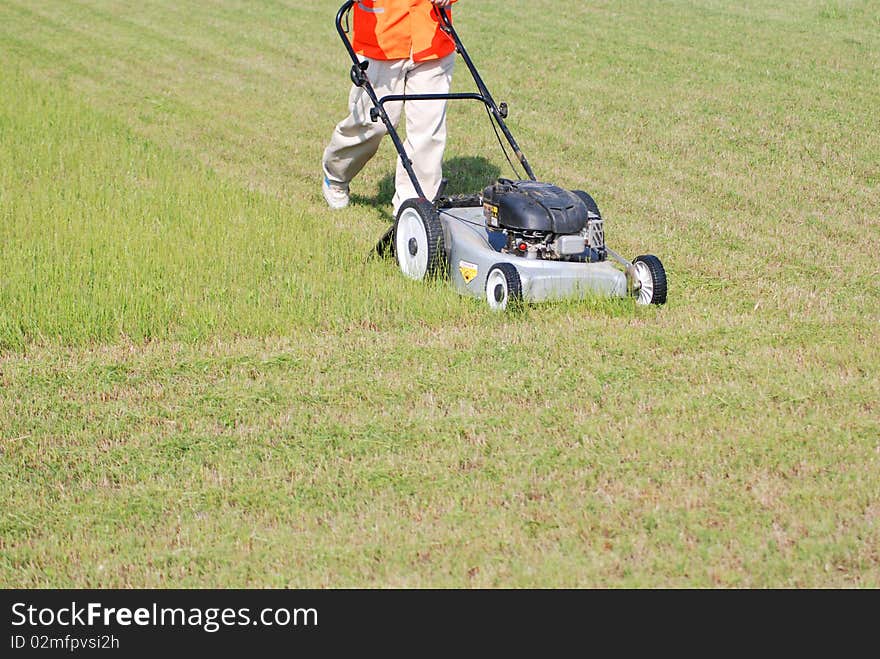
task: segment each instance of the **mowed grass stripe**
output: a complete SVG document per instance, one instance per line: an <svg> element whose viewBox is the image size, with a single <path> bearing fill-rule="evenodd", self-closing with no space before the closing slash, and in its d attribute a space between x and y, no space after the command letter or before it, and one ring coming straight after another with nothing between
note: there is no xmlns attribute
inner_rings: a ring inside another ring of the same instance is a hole
<svg viewBox="0 0 880 659"><path fill-rule="evenodd" d="M345 346L332 334L294 333L289 339L178 346L162 343L71 352L34 350L28 358L9 357L3 364L4 479L11 514L2 518L6 584L481 585L877 585L877 506L877 382L850 362L870 359L870 348L835 349L844 330L819 333L830 347L767 348L732 332L721 348L712 336L699 337L686 351L698 366L661 347L646 354L631 340L640 330L587 340L573 332L538 350L530 333L508 326L483 339L450 329L413 332L349 332Z"/></svg>
<svg viewBox="0 0 880 659"><path fill-rule="evenodd" d="M285 161L301 175L298 144L279 144L274 140L287 134L300 135L325 113L315 114L310 97L334 68L341 83L346 77L338 63L313 57L326 45L326 32L303 29L305 15L314 22L316 9L289 11L284 22L266 15L266 6L258 12L239 10L238 21L230 16L223 31L210 29L228 10L193 4L181 9L176 2L144 12L142 7L102 3L5 3L0 4L0 11L10 13L6 26L21 25L28 42L51 53L48 61L30 60L50 76L73 76L77 83L99 91L125 84L127 92L113 101L113 111L125 108L135 124L149 134L158 135L221 170L232 168L240 173L244 165L260 167L269 158L276 162ZM9 29L3 37L22 49L22 30ZM262 148L257 163L245 150L257 144ZM88 68L70 71L69 63L83 61ZM265 188L265 181L248 181L253 186ZM259 118L254 118L254 101L259 105ZM314 163L309 164L308 174L313 177ZM176 123L186 117L186 127ZM64 54L60 67L57 54ZM345 108L342 98L337 107Z"/></svg>

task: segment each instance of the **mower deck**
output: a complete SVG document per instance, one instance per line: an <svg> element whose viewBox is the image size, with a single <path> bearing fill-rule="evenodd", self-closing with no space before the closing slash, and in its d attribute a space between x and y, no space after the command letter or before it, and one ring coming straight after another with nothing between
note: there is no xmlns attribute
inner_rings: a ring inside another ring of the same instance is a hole
<svg viewBox="0 0 880 659"><path fill-rule="evenodd" d="M482 299L485 294L487 274L492 266L501 263L509 263L515 267L521 281L523 299L528 302L539 302L553 299L582 297L596 295L610 297L626 297L628 293L626 274L607 261L593 263L532 259L499 251L503 245L501 233L488 230L482 208L466 208L440 209L440 214L449 266L450 281L458 292Z"/></svg>

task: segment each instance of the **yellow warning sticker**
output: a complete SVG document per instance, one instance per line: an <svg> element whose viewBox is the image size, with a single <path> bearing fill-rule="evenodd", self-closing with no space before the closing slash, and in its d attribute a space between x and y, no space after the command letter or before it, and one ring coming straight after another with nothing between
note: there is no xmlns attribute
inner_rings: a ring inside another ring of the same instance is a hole
<svg viewBox="0 0 880 659"><path fill-rule="evenodd" d="M459 263L459 270L466 284L468 284L478 276L478 269L477 265L462 260Z"/></svg>

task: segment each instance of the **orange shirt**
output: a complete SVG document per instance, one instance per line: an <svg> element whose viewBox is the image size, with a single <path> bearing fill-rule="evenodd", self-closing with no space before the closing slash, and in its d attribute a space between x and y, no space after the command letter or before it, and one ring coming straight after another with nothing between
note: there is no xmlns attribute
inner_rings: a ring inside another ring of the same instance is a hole
<svg viewBox="0 0 880 659"><path fill-rule="evenodd" d="M434 6L429 0L360 0L353 8L354 37L352 43L355 51L369 58L382 60L406 59L411 57L415 61L439 59L453 52L455 47L451 38L440 30L439 21L433 12ZM451 11L447 6L447 11L451 17Z"/></svg>

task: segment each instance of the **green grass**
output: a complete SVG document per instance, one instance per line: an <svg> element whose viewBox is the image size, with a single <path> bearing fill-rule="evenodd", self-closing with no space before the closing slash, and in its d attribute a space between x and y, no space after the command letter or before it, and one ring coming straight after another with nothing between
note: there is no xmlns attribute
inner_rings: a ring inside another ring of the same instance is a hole
<svg viewBox="0 0 880 659"><path fill-rule="evenodd" d="M657 253L670 271L670 302L662 310L602 299L545 305L500 317L442 285L405 282L392 263L366 259L387 223L394 155L388 143L354 186L355 204L337 214L326 209L318 189L320 155L334 123L344 114L348 67L332 27L333 3L0 1L0 497L0 586L18 586L812 586L880 587L880 131L880 16L876 2L564 1L520 3L461 0L456 15L460 31L497 99L511 103L511 126L541 179L590 190L605 213L608 242L624 254ZM469 191L506 168L479 107L452 107L447 165L453 191ZM455 85L468 89L466 69L459 65Z"/></svg>

